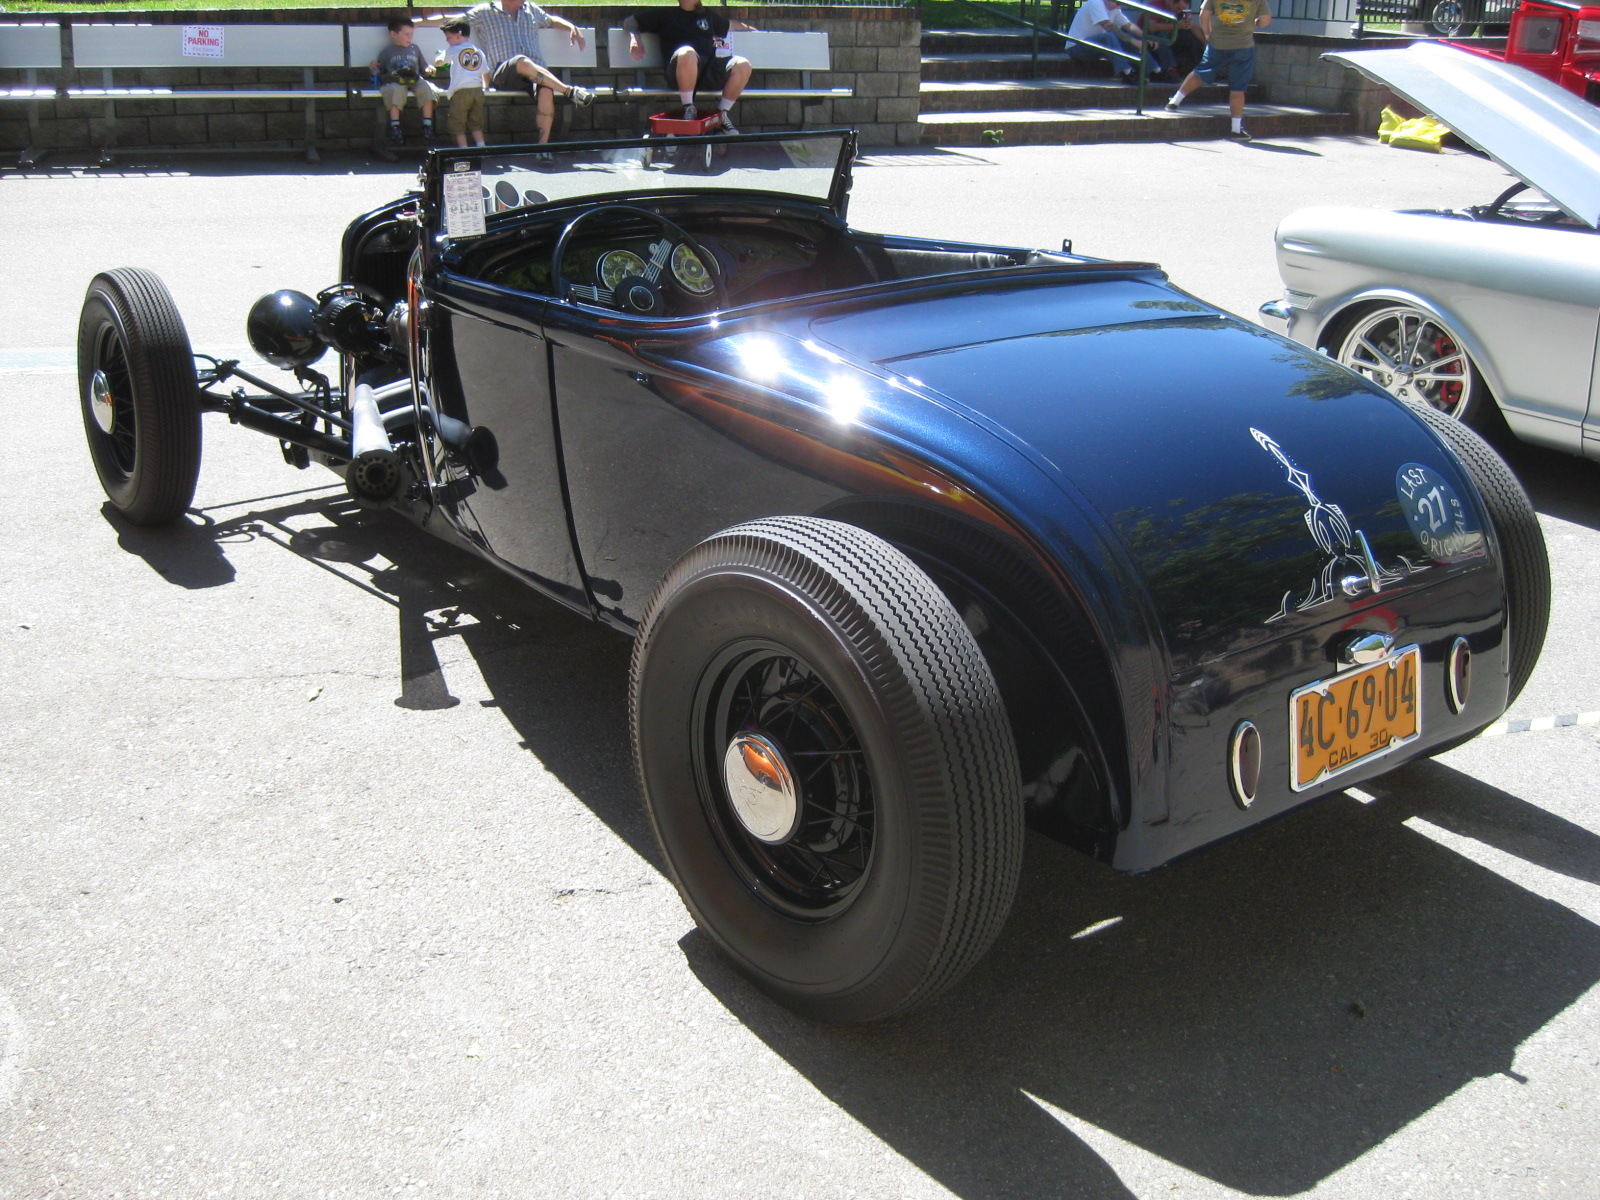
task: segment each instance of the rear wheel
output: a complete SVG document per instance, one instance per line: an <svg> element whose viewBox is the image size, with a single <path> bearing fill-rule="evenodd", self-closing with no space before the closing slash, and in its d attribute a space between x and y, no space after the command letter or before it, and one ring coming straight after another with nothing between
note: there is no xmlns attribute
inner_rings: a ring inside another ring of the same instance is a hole
<svg viewBox="0 0 1600 1200"><path fill-rule="evenodd" d="M1535 667L1545 639L1549 614L1551 582L1547 550L1534 509L1513 472L1495 450L1474 431L1428 407L1412 405L1422 418L1450 445L1472 478L1484 502L1500 548L1505 581L1510 639L1510 683L1508 705L1519 695Z"/></svg>
<svg viewBox="0 0 1600 1200"><path fill-rule="evenodd" d="M930 998L960 979L993 942L1012 903L1020 867L1024 816L1015 748L993 675L961 617L928 577L889 543L850 525L809 518L782 518L735 527L705 541L673 567L650 602L633 655L631 710L635 751L646 803L675 884L698 924L743 973L785 1005L825 1020L859 1021L891 1016Z"/></svg>
<svg viewBox="0 0 1600 1200"><path fill-rule="evenodd" d="M1338 360L1405 401L1429 406L1447 416L1469 424L1478 424L1494 402L1478 371L1452 331L1428 313L1410 304L1391 304L1361 314L1345 336L1339 350Z"/></svg>
<svg viewBox="0 0 1600 1200"><path fill-rule="evenodd" d="M85 431L96 472L113 506L136 525L160 525L176 520L192 502L200 464L201 426L192 353L183 322L164 283L153 273L138 269L121 269L98 274L91 282L81 311L78 339L79 391Z"/></svg>

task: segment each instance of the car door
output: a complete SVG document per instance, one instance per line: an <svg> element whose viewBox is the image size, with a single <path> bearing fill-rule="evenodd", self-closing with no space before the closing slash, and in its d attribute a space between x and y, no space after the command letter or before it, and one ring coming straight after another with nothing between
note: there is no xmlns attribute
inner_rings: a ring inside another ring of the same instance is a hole
<svg viewBox="0 0 1600 1200"><path fill-rule="evenodd" d="M471 472L459 472L442 491L445 505L461 531L549 594L586 613L591 609L571 537L562 482L556 415L550 387L549 349L541 328L544 299L445 271L438 278L430 298L429 345L434 390L444 411L472 427Z"/></svg>

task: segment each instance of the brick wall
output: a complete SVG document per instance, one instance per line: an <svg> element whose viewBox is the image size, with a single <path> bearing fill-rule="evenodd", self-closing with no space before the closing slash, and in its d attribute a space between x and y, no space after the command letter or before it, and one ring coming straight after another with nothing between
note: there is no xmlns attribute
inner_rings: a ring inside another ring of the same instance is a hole
<svg viewBox="0 0 1600 1200"><path fill-rule="evenodd" d="M1390 92L1353 69L1321 58L1323 51L1374 48L1381 43L1344 38L1293 34L1273 34L1270 30L1257 35L1256 81L1266 84L1271 102L1355 114L1357 130L1370 133L1376 129L1381 108L1390 101ZM1385 38L1380 46L1390 48L1408 45L1409 40Z"/></svg>
<svg viewBox="0 0 1600 1200"><path fill-rule="evenodd" d="M760 6L756 8L727 7L726 13L765 30L828 32L832 70L811 73L812 87L852 87L854 97L804 105L800 100L745 99L736 114L744 132L839 126L857 127L864 146L915 145L919 141L920 25L916 9ZM121 146L214 146L220 148L293 148L303 143L307 126L304 100L117 100L114 141ZM38 148L49 151L88 152L107 144L104 101L58 99L41 102L37 111ZM238 24L247 20L371 24L383 18L373 10L333 9L243 13L232 11L96 13L95 21L182 24ZM648 115L663 103L599 101L586 110L558 101L556 137L573 139L633 136L645 130ZM176 86L203 84L207 87L300 86L304 72L291 69L179 69L114 72L115 85ZM323 99L315 103L317 141L321 148L366 149L378 129L375 100ZM631 6L585 8L566 11L554 4L549 10L596 29L601 69L561 72L571 82L588 85L632 85L635 76L631 61L620 70L605 66L607 28L620 25ZM534 140L532 102L513 96L490 105L489 134L491 142ZM32 144L27 106L19 102L0 102L0 151L21 151ZM100 86L101 72L70 67L70 40L64 39L64 68L37 73L44 86ZM368 80L366 70L319 69L314 76L317 87L364 86ZM800 72L756 71L750 87L801 87ZM20 86L25 80L21 70L0 70L0 86ZM405 118L409 132L417 132L415 108Z"/></svg>

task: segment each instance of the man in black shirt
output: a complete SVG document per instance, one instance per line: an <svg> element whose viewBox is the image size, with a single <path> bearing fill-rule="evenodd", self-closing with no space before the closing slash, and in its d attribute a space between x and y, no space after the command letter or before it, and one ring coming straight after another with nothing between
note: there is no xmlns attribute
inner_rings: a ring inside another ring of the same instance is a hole
<svg viewBox="0 0 1600 1200"><path fill-rule="evenodd" d="M659 36L669 85L679 90L685 120L698 116L694 103L695 90L720 90L721 127L725 133L738 134L728 114L751 76L751 65L747 59L733 55L726 40L729 30L754 30L750 25L729 18L720 11L706 8L697 0L678 0L678 8L641 8L625 19L622 26L629 32L629 53L636 62L643 59L645 52L639 33L653 33Z"/></svg>

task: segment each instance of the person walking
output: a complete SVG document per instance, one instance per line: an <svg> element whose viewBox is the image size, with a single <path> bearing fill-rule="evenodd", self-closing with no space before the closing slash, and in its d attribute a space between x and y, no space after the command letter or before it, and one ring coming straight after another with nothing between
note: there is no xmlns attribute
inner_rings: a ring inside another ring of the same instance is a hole
<svg viewBox="0 0 1600 1200"><path fill-rule="evenodd" d="M1204 0L1200 13L1200 27L1206 46L1199 65L1184 80L1165 107L1173 113L1201 83L1215 83L1222 77L1228 85L1231 123L1230 138L1249 142L1250 136L1242 124L1246 91L1252 79L1255 60L1254 32L1270 25L1272 18L1267 0Z"/></svg>

